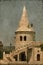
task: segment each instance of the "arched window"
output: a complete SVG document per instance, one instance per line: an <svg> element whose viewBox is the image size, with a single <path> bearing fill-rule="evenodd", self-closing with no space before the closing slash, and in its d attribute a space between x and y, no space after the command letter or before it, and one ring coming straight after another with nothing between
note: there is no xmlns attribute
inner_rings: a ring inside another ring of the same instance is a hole
<svg viewBox="0 0 43 65"><path fill-rule="evenodd" d="M20 41L22 41L22 36L20 36Z"/></svg>
<svg viewBox="0 0 43 65"><path fill-rule="evenodd" d="M37 54L37 61L40 61L40 54Z"/></svg>
<svg viewBox="0 0 43 65"><path fill-rule="evenodd" d="M26 36L24 36L24 41L26 41Z"/></svg>
<svg viewBox="0 0 43 65"><path fill-rule="evenodd" d="M25 52L21 52L19 55L19 60L22 61L26 61L26 57Z"/></svg>

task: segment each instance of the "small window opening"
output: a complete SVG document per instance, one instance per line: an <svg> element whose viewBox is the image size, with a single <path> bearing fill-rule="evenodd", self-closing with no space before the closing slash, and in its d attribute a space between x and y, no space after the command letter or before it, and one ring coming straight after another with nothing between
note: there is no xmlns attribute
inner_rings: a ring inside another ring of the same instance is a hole
<svg viewBox="0 0 43 65"><path fill-rule="evenodd" d="M37 54L37 61L40 61L40 54Z"/></svg>
<svg viewBox="0 0 43 65"><path fill-rule="evenodd" d="M24 41L26 41L26 36L24 36Z"/></svg>
<svg viewBox="0 0 43 65"><path fill-rule="evenodd" d="M20 41L22 41L22 36L20 36Z"/></svg>

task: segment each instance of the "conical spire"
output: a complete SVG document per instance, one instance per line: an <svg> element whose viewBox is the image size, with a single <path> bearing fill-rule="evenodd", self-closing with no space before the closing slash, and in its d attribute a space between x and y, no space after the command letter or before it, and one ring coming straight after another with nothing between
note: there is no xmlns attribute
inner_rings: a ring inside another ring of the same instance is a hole
<svg viewBox="0 0 43 65"><path fill-rule="evenodd" d="M31 26L29 23L27 14L26 7L24 6L22 15L20 20L18 30L17 28L16 32L19 31L33 31L33 27L32 29Z"/></svg>
<svg viewBox="0 0 43 65"><path fill-rule="evenodd" d="M26 28L29 24L27 16L26 7L24 6L22 15L20 21L19 26L21 27L22 26L26 26Z"/></svg>

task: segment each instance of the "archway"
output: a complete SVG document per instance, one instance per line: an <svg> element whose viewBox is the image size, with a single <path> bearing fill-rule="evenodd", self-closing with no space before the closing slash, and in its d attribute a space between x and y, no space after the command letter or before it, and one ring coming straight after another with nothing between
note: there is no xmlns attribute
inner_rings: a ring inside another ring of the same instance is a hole
<svg viewBox="0 0 43 65"><path fill-rule="evenodd" d="M19 57L20 61L26 61L26 57L25 52L23 52L19 54Z"/></svg>

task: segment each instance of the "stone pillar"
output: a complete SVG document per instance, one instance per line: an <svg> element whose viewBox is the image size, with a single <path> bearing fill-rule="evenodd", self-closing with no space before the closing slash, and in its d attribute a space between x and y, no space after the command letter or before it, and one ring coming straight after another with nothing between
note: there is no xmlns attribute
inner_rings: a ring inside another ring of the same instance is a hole
<svg viewBox="0 0 43 65"><path fill-rule="evenodd" d="M18 55L18 62L19 60L19 53Z"/></svg>

